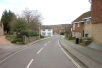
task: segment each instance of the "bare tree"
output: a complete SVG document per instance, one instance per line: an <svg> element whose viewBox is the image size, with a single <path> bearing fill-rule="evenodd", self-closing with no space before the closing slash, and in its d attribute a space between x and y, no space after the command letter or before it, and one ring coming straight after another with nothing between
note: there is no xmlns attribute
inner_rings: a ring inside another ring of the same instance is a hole
<svg viewBox="0 0 102 68"><path fill-rule="evenodd" d="M41 15L37 10L29 10L27 7L23 12L23 18L27 21L29 29L31 29L37 31L38 31L41 24L41 18L42 20Z"/></svg>

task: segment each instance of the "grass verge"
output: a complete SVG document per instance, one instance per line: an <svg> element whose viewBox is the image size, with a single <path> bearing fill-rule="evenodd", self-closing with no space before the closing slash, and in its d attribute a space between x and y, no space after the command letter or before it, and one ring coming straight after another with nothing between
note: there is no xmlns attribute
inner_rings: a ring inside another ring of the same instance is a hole
<svg viewBox="0 0 102 68"><path fill-rule="evenodd" d="M71 42L75 43L75 40L69 40L69 38L64 38L67 40Z"/></svg>

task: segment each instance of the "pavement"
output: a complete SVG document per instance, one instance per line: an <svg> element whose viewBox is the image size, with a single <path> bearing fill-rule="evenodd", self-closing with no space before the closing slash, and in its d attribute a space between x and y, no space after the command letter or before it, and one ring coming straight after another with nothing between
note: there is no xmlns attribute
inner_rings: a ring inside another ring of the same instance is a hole
<svg viewBox="0 0 102 68"><path fill-rule="evenodd" d="M3 44L12 44L10 41L5 38L5 36L0 36L0 45Z"/></svg>
<svg viewBox="0 0 102 68"><path fill-rule="evenodd" d="M77 44L74 43L64 39L65 38L61 38L60 40L60 44L69 52L79 60L88 67L91 68L102 68L102 51L97 49L89 48L91 47L84 46Z"/></svg>

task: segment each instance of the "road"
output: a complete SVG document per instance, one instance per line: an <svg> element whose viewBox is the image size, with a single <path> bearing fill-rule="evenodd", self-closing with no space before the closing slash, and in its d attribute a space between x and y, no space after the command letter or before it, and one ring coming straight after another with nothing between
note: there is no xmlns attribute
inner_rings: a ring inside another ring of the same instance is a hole
<svg viewBox="0 0 102 68"><path fill-rule="evenodd" d="M23 50L18 52L19 53L16 53L1 63L0 64L0 68L77 68L71 60L70 62L70 59L65 55L61 49L61 47L59 47L58 41L60 38L61 37L57 35L55 36L54 36L50 38L39 42L35 44L31 44L33 45Z"/></svg>

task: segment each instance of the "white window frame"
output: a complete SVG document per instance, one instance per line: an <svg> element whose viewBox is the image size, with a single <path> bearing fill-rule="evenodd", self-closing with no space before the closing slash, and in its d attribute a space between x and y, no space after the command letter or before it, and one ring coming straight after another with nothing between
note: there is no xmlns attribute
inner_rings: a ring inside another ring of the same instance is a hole
<svg viewBox="0 0 102 68"><path fill-rule="evenodd" d="M73 30L75 30L75 24L73 24Z"/></svg>
<svg viewBox="0 0 102 68"><path fill-rule="evenodd" d="M80 27L80 23L78 23L78 27Z"/></svg>
<svg viewBox="0 0 102 68"><path fill-rule="evenodd" d="M86 21L86 25L90 25L90 19L87 19Z"/></svg>
<svg viewBox="0 0 102 68"><path fill-rule="evenodd" d="M51 29L48 29L48 31L51 31Z"/></svg>
<svg viewBox="0 0 102 68"><path fill-rule="evenodd" d="M42 30L45 31L45 29Z"/></svg>
<svg viewBox="0 0 102 68"><path fill-rule="evenodd" d="M88 34L88 38L90 35L90 31L85 31L85 34Z"/></svg>

